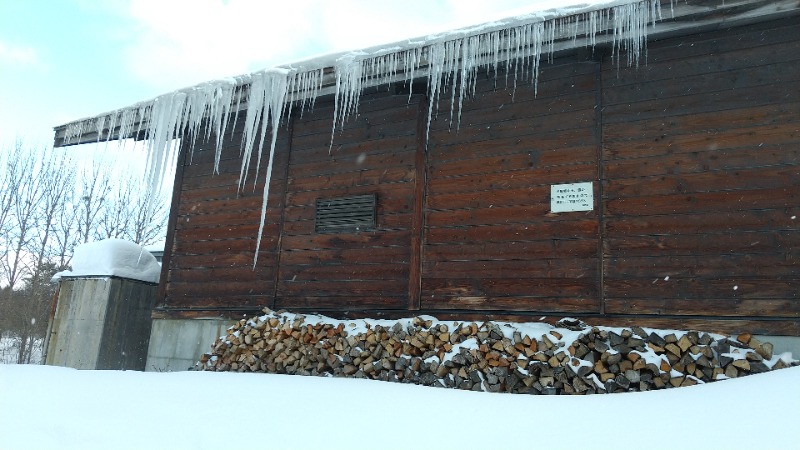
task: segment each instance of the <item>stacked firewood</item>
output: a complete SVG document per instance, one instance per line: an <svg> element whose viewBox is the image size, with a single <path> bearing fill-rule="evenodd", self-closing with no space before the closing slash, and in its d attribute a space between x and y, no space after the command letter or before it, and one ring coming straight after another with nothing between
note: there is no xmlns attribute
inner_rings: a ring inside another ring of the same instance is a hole
<svg viewBox="0 0 800 450"><path fill-rule="evenodd" d="M775 356L771 345L746 334L733 338L694 331L671 332L633 327L629 329L590 327L575 319L564 319L554 327L544 324L441 322L429 317L420 317L393 322L381 321L341 321L319 316L306 316L266 311L264 316L239 321L212 345L212 352L201 357L199 368L205 370L352 377L482 391L539 394L580 394L639 391L685 386L763 372L798 364L787 355Z"/></svg>

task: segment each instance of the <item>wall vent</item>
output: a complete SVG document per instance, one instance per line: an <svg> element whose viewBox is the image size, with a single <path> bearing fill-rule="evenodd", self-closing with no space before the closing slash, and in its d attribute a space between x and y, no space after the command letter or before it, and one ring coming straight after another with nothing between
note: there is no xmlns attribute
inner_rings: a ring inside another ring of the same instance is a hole
<svg viewBox="0 0 800 450"><path fill-rule="evenodd" d="M315 229L316 233L342 233L372 230L376 227L376 194L370 194L357 196L328 199L316 199Z"/></svg>

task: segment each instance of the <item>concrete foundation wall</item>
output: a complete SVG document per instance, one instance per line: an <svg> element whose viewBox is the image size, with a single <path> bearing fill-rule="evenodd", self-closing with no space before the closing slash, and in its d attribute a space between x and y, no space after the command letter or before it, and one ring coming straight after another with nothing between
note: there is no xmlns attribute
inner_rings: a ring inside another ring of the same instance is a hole
<svg viewBox="0 0 800 450"><path fill-rule="evenodd" d="M105 277L90 278L64 278L60 281L58 301L51 325L45 364L85 369L144 370L150 332L150 309L158 285L128 279Z"/></svg>
<svg viewBox="0 0 800 450"><path fill-rule="evenodd" d="M757 335L756 337L759 341L772 343L774 347L774 354L778 355L790 351L795 359L800 359L800 337L792 336L767 336Z"/></svg>
<svg viewBox="0 0 800 450"><path fill-rule="evenodd" d="M217 319L153 319L152 328L147 358L146 371L182 371L190 369L197 363L201 354L209 352L212 345L218 337L224 335L227 329L237 321Z"/></svg>
<svg viewBox="0 0 800 450"><path fill-rule="evenodd" d="M146 371L184 371L194 367L202 354L210 352L211 346L219 336L225 335L228 328L236 323L236 320L214 319L153 319L146 367ZM800 337L780 336L755 336L762 342L773 342L775 355L790 351L796 358L800 358Z"/></svg>

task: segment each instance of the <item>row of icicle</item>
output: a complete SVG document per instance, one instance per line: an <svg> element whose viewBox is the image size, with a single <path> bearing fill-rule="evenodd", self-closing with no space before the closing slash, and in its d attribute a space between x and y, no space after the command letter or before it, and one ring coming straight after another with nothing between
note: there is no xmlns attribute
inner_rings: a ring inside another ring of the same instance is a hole
<svg viewBox="0 0 800 450"><path fill-rule="evenodd" d="M565 17L543 20L539 18L529 23L497 30L430 42L379 54L350 53L334 62L335 100L331 145L337 128L343 126L348 117L356 115L361 93L367 87L403 82L410 87L413 80L427 74L429 106L427 122L429 126L442 93L449 88L450 122L458 127L464 98L474 93L478 72L483 69L497 75L500 64L506 64L505 84L516 90L518 80L529 81L536 90L541 54L551 55L557 39L575 39L583 33L588 46L594 47L597 34L611 30L614 54L617 58L625 49L628 65L638 65L645 48L648 26L661 18L660 0L640 0ZM160 190L169 164L175 160L178 148L174 141L187 136L193 148L206 120L203 138L207 142L214 134L216 147L214 172L218 173L223 137L228 129L234 130L241 109L245 109L245 123L240 152L242 159L238 189L243 189L248 177L252 152L256 147L258 156L253 181L259 172L265 140L269 129L270 141L259 231L253 265L255 267L266 215L268 193L277 133L281 119L290 115L294 106L302 111L312 107L323 86L324 68L301 70L290 68L273 68L229 79L206 83L160 96L152 100L94 118L71 123L66 128L65 143L80 139L84 132L96 132L99 140L144 134L148 154L147 177L150 189ZM234 124L229 124L232 112Z"/></svg>

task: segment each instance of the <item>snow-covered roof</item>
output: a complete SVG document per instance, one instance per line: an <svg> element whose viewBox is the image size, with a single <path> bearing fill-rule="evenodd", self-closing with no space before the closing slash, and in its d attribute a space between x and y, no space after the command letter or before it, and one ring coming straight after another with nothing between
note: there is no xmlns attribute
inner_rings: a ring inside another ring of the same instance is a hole
<svg viewBox="0 0 800 450"><path fill-rule="evenodd" d="M113 276L153 283L158 283L161 267L154 256L147 250L135 243L119 239L107 239L99 241L81 244L75 249L72 261L72 270L60 272L54 275L54 280L64 277L108 277Z"/></svg>
<svg viewBox="0 0 800 450"><path fill-rule="evenodd" d="M575 47L610 44L618 57L620 49L627 55L627 64L638 64L649 35L683 33L712 25L727 26L740 22L760 20L797 11L800 7L795 0L719 0L714 3L670 0L565 0L565 6L543 10L536 10L501 20L367 48L313 57L250 73L207 82L175 91L122 108L55 127L55 146L62 146L143 135L148 141L161 135L153 130L174 99L181 97L183 117L176 133L182 133L186 127L196 136L199 120L211 116L216 127L223 129L227 124L218 116L237 110L249 110L250 89L264 78L285 78L284 108L280 111L287 114L298 101L301 108L310 105L319 95L334 94L342 108L337 110L334 121L343 121L354 108L360 94L358 89L398 81L405 82L416 77L439 81L436 93L445 85L456 87L478 69L494 67L507 62L510 69L529 69L523 75L534 85L540 56ZM269 117L267 102L262 104L262 117ZM437 69L451 69L449 73L437 73Z"/></svg>
<svg viewBox="0 0 800 450"><path fill-rule="evenodd" d="M278 113L288 113L293 103L300 102L300 107L313 102L319 95L335 93L338 107L333 122L342 122L354 109L363 87L423 77L438 81L436 89L449 81L452 85L464 84L477 68L495 66L506 61L517 70L523 68L532 73L534 84L540 56L554 52L556 43L567 41L569 46L596 44L598 35L610 32L615 50L626 49L630 62L637 63L647 36L648 26L662 17L661 2L657 0L592 0L554 9L542 10L479 25L357 50L324 55L280 65L255 72L207 82L172 92L120 109L81 119L56 127L56 144L60 146L96 140L135 136L145 132L147 140L158 139L161 133L154 131L166 117L181 111L180 125L187 126L194 137L203 117L213 117L215 131L227 127L223 116L236 109L247 109L248 113L258 104L262 119L269 119L272 106L279 107ZM171 131L182 132L184 127L178 126Z"/></svg>
<svg viewBox="0 0 800 450"><path fill-rule="evenodd" d="M426 78L429 103L428 122L444 90L450 90L447 100L454 106L451 119L457 124L464 99L472 90L479 70L493 70L504 65L514 89L521 80L536 86L541 57L562 50L601 44L610 46L618 64L623 59L630 65L639 65L649 33L684 33L707 26L729 26L736 22L752 21L800 10L796 0L720 0L713 4L671 0L591 0L569 6L524 14L503 20L380 46L308 59L222 80L212 81L176 91L124 108L56 127L55 142L57 146L143 135L147 143L152 189L158 185L166 164L177 150L170 142L185 135L194 143L205 120L204 139L216 139L217 162L222 148L222 137L230 124L231 112L244 111L243 147L239 186L243 185L250 170L251 153L257 149L260 161L267 130L271 130L265 185L269 187L278 123L294 109L310 107L320 95L333 94L335 102L331 140L337 127L356 111L363 88L397 82L409 83L416 78ZM664 26L655 24L660 21L670 22Z"/></svg>

